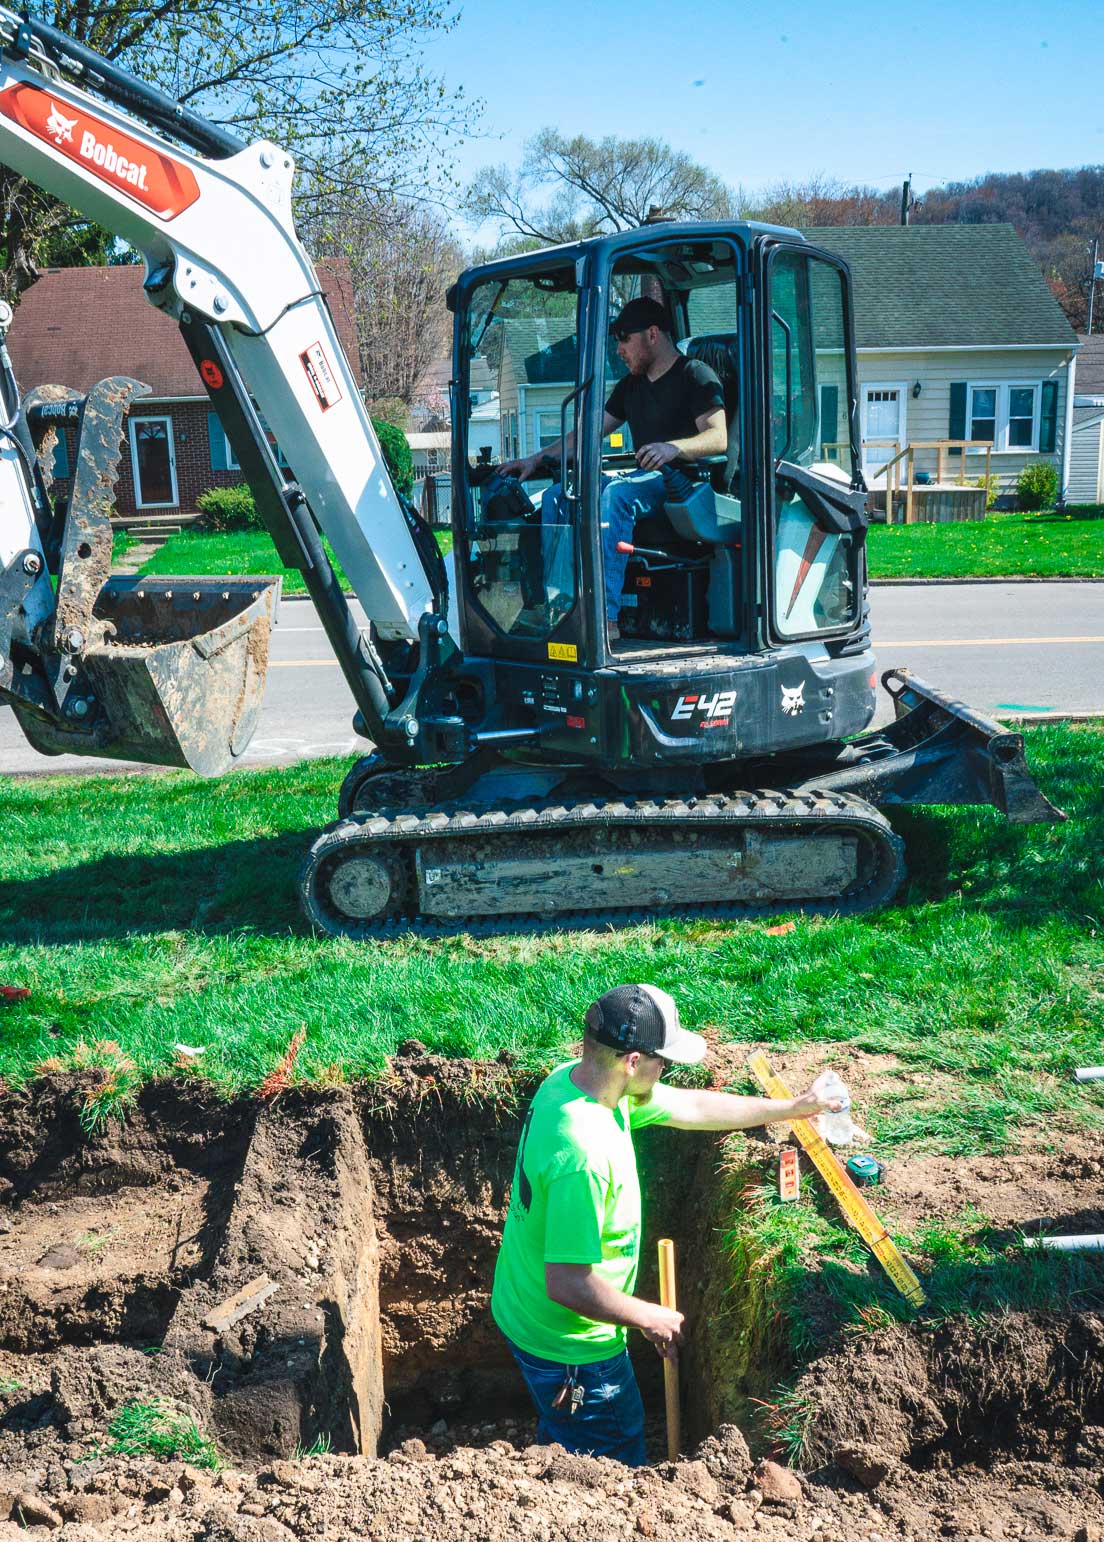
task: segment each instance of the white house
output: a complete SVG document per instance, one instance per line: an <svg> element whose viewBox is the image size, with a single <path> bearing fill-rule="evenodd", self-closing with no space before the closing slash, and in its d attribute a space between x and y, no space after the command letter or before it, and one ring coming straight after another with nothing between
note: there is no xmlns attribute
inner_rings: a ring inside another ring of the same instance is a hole
<svg viewBox="0 0 1104 1542"><path fill-rule="evenodd" d="M881 440L899 444L969 438L991 442L991 470L1002 492L1009 493L1021 468L1043 457L1057 466L1062 489L1068 484L1077 338L1025 245L1011 225L934 225L818 227L802 231L811 242L845 258L853 274L861 436L864 443L864 465L869 477L895 452ZM985 454L969 452L965 471L971 480L984 474ZM937 451L916 451L916 470L935 473ZM954 452L943 461L959 474Z"/></svg>
<svg viewBox="0 0 1104 1542"><path fill-rule="evenodd" d="M1072 503L1104 503L1104 335L1080 336L1081 346L1077 361L1076 391L1074 395L1070 471L1067 499Z"/></svg>

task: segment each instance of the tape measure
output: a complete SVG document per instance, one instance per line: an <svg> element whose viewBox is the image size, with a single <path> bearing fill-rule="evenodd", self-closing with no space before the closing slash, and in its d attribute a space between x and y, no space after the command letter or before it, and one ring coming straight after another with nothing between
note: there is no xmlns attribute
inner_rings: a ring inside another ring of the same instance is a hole
<svg viewBox="0 0 1104 1542"><path fill-rule="evenodd" d="M917 1307L924 1305L925 1297L920 1281L888 1234L871 1206L845 1171L839 1160L808 1119L789 1120L791 1129L836 1198L845 1217L871 1249L893 1284L907 1301ZM792 1094L762 1052L750 1056L748 1067L768 1095L777 1100L791 1100Z"/></svg>

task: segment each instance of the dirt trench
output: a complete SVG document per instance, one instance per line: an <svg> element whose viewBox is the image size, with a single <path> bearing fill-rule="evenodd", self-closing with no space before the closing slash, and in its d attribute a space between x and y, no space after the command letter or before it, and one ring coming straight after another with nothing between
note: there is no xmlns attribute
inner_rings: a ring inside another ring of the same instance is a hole
<svg viewBox="0 0 1104 1542"><path fill-rule="evenodd" d="M774 1468L757 1406L791 1370L778 1330L757 1308L761 1279L734 1280L725 1237L733 1210L774 1171L775 1143L749 1138L739 1161L723 1163L717 1139L650 1130L640 1141L647 1214L642 1291L654 1292L654 1239L674 1235L680 1252L680 1300L693 1330L683 1362L684 1446L696 1459L664 1465L660 1364L648 1349L637 1357L655 1466L642 1474L537 1448L525 1395L486 1306L528 1085L504 1066L439 1061L410 1043L373 1088L284 1093L275 1100L221 1103L190 1084L148 1086L128 1114L87 1138L79 1123L90 1077L55 1077L0 1099L0 1542L38 1507L77 1536L302 1537L618 1536L726 1537L742 1530L781 1537L1094 1536L1104 1523L1104 1325L1094 1311L891 1328L850 1340L830 1336L796 1385L811 1429L803 1477ZM184 1464L105 1458L106 1429L125 1403L160 1400L186 1411L232 1465L216 1477ZM237 1322L211 1327L210 1314L261 1277L277 1288Z"/></svg>

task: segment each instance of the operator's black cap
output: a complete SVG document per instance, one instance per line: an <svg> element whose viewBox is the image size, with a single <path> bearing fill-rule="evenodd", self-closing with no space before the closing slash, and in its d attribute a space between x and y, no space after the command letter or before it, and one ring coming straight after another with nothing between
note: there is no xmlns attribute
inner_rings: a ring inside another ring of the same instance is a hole
<svg viewBox="0 0 1104 1542"><path fill-rule="evenodd" d="M671 330L671 320L664 306L653 298L641 296L627 302L620 313L610 324L610 333L616 335L619 331L635 332L654 326L669 334Z"/></svg>
<svg viewBox="0 0 1104 1542"><path fill-rule="evenodd" d="M639 1051L680 1064L697 1064L704 1058L707 1047L704 1037L681 1028L677 1005L669 994L652 985L628 984L613 988L592 1004L585 1016L587 1030L601 1043L625 1053Z"/></svg>

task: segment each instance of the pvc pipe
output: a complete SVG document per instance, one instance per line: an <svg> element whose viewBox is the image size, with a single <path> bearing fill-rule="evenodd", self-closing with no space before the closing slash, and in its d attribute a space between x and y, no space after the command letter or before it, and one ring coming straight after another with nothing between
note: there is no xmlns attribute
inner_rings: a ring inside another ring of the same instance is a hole
<svg viewBox="0 0 1104 1542"><path fill-rule="evenodd" d="M1024 1246L1028 1248L1043 1248L1061 1251L1104 1251L1104 1234L1086 1234L1082 1235L1042 1235L1034 1237L1024 1237Z"/></svg>
<svg viewBox="0 0 1104 1542"><path fill-rule="evenodd" d="M663 1356L667 1428L667 1452L669 1461L676 1461L679 1455L680 1441L680 1413L677 1357ZM660 1239L658 1245L660 1300L662 1305L673 1310L677 1309L674 1242L669 1239Z"/></svg>
<svg viewBox="0 0 1104 1542"><path fill-rule="evenodd" d="M1104 1080L1104 1065L1075 1069L1073 1073L1074 1082L1081 1083Z"/></svg>

